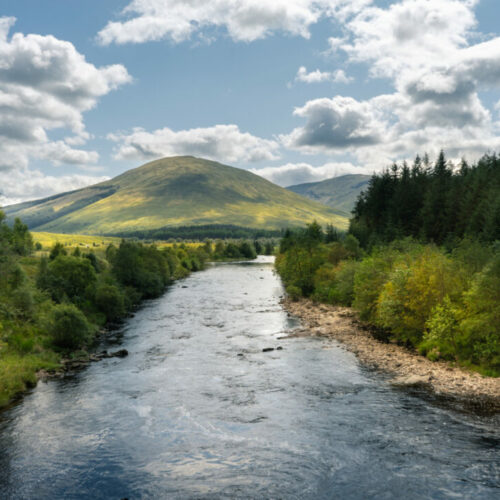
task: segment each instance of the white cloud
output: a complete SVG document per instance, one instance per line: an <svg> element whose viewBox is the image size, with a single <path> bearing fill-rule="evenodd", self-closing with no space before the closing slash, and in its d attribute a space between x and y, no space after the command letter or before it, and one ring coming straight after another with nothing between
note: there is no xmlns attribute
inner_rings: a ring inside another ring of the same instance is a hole
<svg viewBox="0 0 500 500"><path fill-rule="evenodd" d="M263 38L274 32L280 32L309 38L309 28L321 18L335 16L343 20L350 13L359 11L372 0L210 0L132 0L121 13L126 19L122 21L109 22L98 34L98 41L105 45L112 43L141 43L155 40L168 39L176 43L189 39L195 32L203 36L203 30L207 28L225 28L230 37L236 41L251 41Z"/></svg>
<svg viewBox="0 0 500 500"><path fill-rule="evenodd" d="M332 72L323 72L318 69L314 71L308 73L306 66L301 66L298 71L295 80L306 83L318 83L325 82L329 81L335 83L341 83L346 84L351 82L353 78L347 76L342 69L338 69Z"/></svg>
<svg viewBox="0 0 500 500"><path fill-rule="evenodd" d="M119 86L130 81L130 77L123 65L114 65L98 68L86 61L70 42L59 40L55 37L16 33L9 39L10 30L15 22L15 18L0 18L0 171L27 167L31 158L45 159L56 163L86 164L97 161L99 155L95 152L73 149L73 145L82 145L90 137L84 126L83 113L95 106L99 97L103 96ZM55 142L51 141L48 134L53 129L61 129L70 133L67 137Z"/></svg>
<svg viewBox="0 0 500 500"><path fill-rule="evenodd" d="M459 48L467 46L469 36L476 23L472 7L478 2L474 0L403 0L392 4L386 9L375 7L365 9L348 22L346 27L352 38L352 42L341 45L353 61L371 63L372 75L395 78L402 71L412 70L442 63Z"/></svg>
<svg viewBox="0 0 500 500"><path fill-rule="evenodd" d="M338 150L342 150L377 144L383 140L383 135L386 125L382 119L382 115L372 103L366 101L361 102L349 97L337 96L331 99L323 98L308 101L303 107L295 109L293 114L307 119L305 126L296 128L289 135L281 135L280 138L284 145L293 149L299 149L311 153Z"/></svg>
<svg viewBox="0 0 500 500"><path fill-rule="evenodd" d="M377 96L362 101L340 96L312 100L295 110L295 114L306 119L305 125L280 138L286 146L308 153L334 153L350 151L361 164L375 168L399 159L412 157L418 152L428 152L434 155L443 147L452 157L466 155L472 160L489 150L500 148L500 124L492 119L492 113L480 99L479 91L500 88L500 36L474 45L476 21L474 11L477 0L402 0L391 4L388 8L370 7L350 17L344 25L344 38L329 39L330 53L342 50L347 54L347 63L367 63L372 78L383 78L392 83L395 93ZM311 79L322 77L311 72Z"/></svg>
<svg viewBox="0 0 500 500"><path fill-rule="evenodd" d="M241 162L253 162L265 160L273 160L279 157L278 151L279 145L276 141L260 138L240 131L237 125L216 125L211 127L176 131L169 128L164 128L149 132L141 128L136 128L129 134L122 133L109 135L108 138L118 143L115 156L118 159L131 159L148 160L165 156L186 155L193 155L228 163Z"/></svg>
<svg viewBox="0 0 500 500"><path fill-rule="evenodd" d="M370 174L371 171L356 166L348 162L333 162L318 166L313 166L307 163L289 163L275 167L266 167L259 169L251 169L250 171L267 179L274 183L285 187L298 184L321 181L330 178L348 174Z"/></svg>
<svg viewBox="0 0 500 500"><path fill-rule="evenodd" d="M29 200L46 197L55 194L80 188L100 182L108 179L108 177L100 176L90 176L74 174L57 177L44 174L37 170L31 170L24 169L6 173L0 173L0 206L4 206Z"/></svg>

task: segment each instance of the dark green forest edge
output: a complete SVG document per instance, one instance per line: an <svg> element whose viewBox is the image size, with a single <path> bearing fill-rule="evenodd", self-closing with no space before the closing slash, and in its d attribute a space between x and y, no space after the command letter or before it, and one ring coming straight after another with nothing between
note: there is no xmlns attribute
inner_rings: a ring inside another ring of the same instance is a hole
<svg viewBox="0 0 500 500"><path fill-rule="evenodd" d="M358 311L361 319L372 325L375 335L381 339L395 341L415 349L432 360L444 359L491 376L500 376L500 158L495 155L485 155L476 165L468 165L464 160L458 167L448 163L443 152L432 166L427 157L416 159L413 165L394 165L381 174L372 176L367 189L359 196L354 209L348 233L342 236L330 226L325 233L318 224L312 223L305 229L287 232L281 243L276 265L291 298L309 297L316 301L349 306Z"/></svg>
<svg viewBox="0 0 500 500"><path fill-rule="evenodd" d="M142 300L159 297L174 280L185 277L191 272L201 270L208 260L254 259L257 253L272 253L274 245L271 241L207 242L203 245L188 245L182 244L160 249L137 242L123 240L118 247L111 245L99 255L91 251L84 253L77 247L70 255L62 244L56 243L48 256L40 258L33 254L33 239L26 225L17 219L12 227L6 224L4 216L0 210L0 407L9 403L13 397L36 383L38 370L55 371L60 369L62 358L85 359L105 328L115 325L137 308Z"/></svg>

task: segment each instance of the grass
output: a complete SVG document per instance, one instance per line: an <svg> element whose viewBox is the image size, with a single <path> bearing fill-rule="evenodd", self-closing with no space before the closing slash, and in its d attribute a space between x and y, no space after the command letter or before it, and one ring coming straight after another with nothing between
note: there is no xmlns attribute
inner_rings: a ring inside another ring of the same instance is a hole
<svg viewBox="0 0 500 500"><path fill-rule="evenodd" d="M80 247L82 250L85 249L105 248L110 244L118 245L121 239L114 237L107 237L91 235L69 234L42 232L31 232L35 243L40 243L44 250L50 249L58 242L70 248Z"/></svg>
<svg viewBox="0 0 500 500"><path fill-rule="evenodd" d="M155 161L129 171L109 181L90 187L38 201L11 206L4 209L9 219L20 217L31 229L44 232L72 234L114 234L176 226L223 224L262 229L279 229L292 226L301 226L315 219L321 224L332 224L340 229L347 229L348 221L344 213L313 201L278 186L248 171L193 157L175 157Z"/></svg>
<svg viewBox="0 0 500 500"><path fill-rule="evenodd" d="M8 404L12 399L13 395L24 392L27 388L35 386L37 381L36 373L42 369L50 370L60 367L58 355L53 352L45 352L37 354L20 355L20 354L8 350L4 353L0 352L0 408Z"/></svg>

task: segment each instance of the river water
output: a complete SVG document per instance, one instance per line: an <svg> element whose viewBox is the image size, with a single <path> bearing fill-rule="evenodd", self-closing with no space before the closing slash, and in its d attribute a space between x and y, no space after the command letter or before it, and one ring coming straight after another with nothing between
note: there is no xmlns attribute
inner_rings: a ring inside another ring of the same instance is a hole
<svg viewBox="0 0 500 500"><path fill-rule="evenodd" d="M145 305L104 347L129 349L128 358L105 360L64 379L41 384L14 407L0 414L0 499L185 499L226 498L341 499L500 498L500 441L499 418L462 414L401 390L393 389L382 376L361 367L355 357L331 339L276 339L298 325L278 304L284 291L268 257L256 262L214 265L175 284L164 296ZM282 350L263 353L262 348L283 346Z"/></svg>

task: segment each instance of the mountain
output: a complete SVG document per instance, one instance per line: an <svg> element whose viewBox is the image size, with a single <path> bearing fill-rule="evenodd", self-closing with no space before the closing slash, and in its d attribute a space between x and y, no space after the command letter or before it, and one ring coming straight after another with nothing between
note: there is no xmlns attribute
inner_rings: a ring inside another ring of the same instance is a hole
<svg viewBox="0 0 500 500"><path fill-rule="evenodd" d="M332 178L323 181L296 185L287 187L287 189L310 199L326 205L349 214L353 208L359 193L366 188L371 176L358 174L351 174Z"/></svg>
<svg viewBox="0 0 500 500"><path fill-rule="evenodd" d="M3 209L9 219L20 217L31 229L49 232L91 234L123 234L166 227L220 224L254 228L277 229L288 226L304 225L315 219L322 224L331 223L340 228L348 226L345 214L291 192L247 171L191 156L181 156L157 160L126 172L110 180L92 186L43 199L9 206Z"/></svg>

